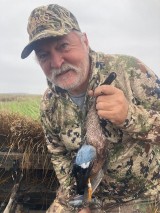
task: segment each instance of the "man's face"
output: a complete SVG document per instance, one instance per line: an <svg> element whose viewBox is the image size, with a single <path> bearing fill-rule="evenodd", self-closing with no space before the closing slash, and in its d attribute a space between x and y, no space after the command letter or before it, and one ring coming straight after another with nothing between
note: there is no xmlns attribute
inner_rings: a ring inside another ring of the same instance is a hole
<svg viewBox="0 0 160 213"><path fill-rule="evenodd" d="M74 31L70 33L61 37L45 39L39 42L35 49L36 54L41 67L48 79L55 85L67 90L71 93L76 95L82 93L86 90L89 76L89 49L88 42L87 38L85 34L78 33Z"/></svg>

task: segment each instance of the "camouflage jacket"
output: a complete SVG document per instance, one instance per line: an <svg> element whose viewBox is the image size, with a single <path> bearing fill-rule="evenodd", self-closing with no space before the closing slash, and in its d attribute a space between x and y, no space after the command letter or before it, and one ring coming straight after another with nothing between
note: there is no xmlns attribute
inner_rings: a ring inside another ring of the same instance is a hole
<svg viewBox="0 0 160 213"><path fill-rule="evenodd" d="M104 82L109 73L113 71L117 73L117 79L111 84L123 91L129 103L129 109L127 118L123 124L116 126L109 122L101 120L100 121L105 137L109 140L108 151L108 157L107 168L105 176L95 193L95 197L99 200L103 201L106 205L127 201L138 198L147 199L157 195L160 189L159 181L160 175L160 150L159 146L160 138L160 82L156 75L150 69L137 59L133 57L122 55L106 55L102 53L97 53L90 51L92 75L89 82L88 89L93 89ZM72 193L74 181L71 175L73 162L77 150L81 144L81 125L84 125L83 120L83 113L76 104L72 101L67 92L59 88L50 85L44 95L41 106L41 118L46 137L47 146L50 153L52 153L52 162L60 184L60 189L56 197L64 204ZM86 106L91 106L91 100L86 94Z"/></svg>

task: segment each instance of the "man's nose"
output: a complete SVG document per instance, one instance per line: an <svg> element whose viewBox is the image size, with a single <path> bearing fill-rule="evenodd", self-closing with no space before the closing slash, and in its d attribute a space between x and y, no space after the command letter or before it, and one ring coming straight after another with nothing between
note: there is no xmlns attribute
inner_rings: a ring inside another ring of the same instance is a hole
<svg viewBox="0 0 160 213"><path fill-rule="evenodd" d="M59 69L63 63L64 61L62 54L58 52L54 52L53 54L52 52L51 61L51 67L57 69Z"/></svg>

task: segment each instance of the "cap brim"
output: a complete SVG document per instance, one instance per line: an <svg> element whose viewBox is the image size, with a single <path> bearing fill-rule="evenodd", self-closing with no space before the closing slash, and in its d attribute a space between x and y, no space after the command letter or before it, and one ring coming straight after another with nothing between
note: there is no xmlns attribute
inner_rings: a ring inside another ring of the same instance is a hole
<svg viewBox="0 0 160 213"><path fill-rule="evenodd" d="M26 46L25 47L22 52L21 54L21 58L24 59L29 56L34 49L36 43L41 40L46 38L53 37L62 36L67 34L71 31L66 31L68 30L61 32L63 31L52 32L54 31L50 31L46 30L48 31L42 31L44 32L39 34L35 37L34 38L34 39L30 41L28 45Z"/></svg>
<svg viewBox="0 0 160 213"><path fill-rule="evenodd" d="M29 44L28 44L23 50L21 54L21 58L24 59L30 55L30 54L33 50L33 42Z"/></svg>

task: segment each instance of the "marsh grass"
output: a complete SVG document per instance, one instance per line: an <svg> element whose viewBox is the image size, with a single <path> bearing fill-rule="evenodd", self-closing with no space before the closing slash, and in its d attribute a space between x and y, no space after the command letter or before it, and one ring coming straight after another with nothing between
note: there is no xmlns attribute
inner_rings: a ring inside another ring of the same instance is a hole
<svg viewBox="0 0 160 213"><path fill-rule="evenodd" d="M58 186L58 182L50 160L50 156L47 150L45 139L42 127L40 121L39 112L39 108L41 96L33 95L12 95L0 94L0 202L8 202L10 196L10 192L13 186L12 171L13 170L12 165L14 159L18 160L20 172L23 172L23 177L21 185L21 192L17 195L20 201L22 201L24 197L29 197L28 205L41 205L42 207L46 206L47 209L54 198L56 190Z"/></svg>
<svg viewBox="0 0 160 213"><path fill-rule="evenodd" d="M40 113L39 109L41 97L40 95L36 95L14 94L0 94L0 111L5 111L15 113L19 113L19 114L24 116L34 118L32 119L39 120L40 118Z"/></svg>
<svg viewBox="0 0 160 213"><path fill-rule="evenodd" d="M150 204L146 210L146 213L160 213L160 207L156 201L154 203Z"/></svg>
<svg viewBox="0 0 160 213"><path fill-rule="evenodd" d="M40 155L47 155L47 151L45 141L45 139L40 121L40 112L39 108L41 97L40 95L10 94L0 94L0 151L8 154L14 152L23 154L22 166L25 168L31 166L31 159L36 153L37 161L39 161Z"/></svg>
<svg viewBox="0 0 160 213"><path fill-rule="evenodd" d="M23 154L23 164L25 163L29 165L30 159L32 155L32 154L36 154L37 158L41 155L47 155L47 149L46 147L44 134L42 128L40 121L25 117L18 114L13 113L3 112L0 111L0 135L3 139L0 144L0 148L1 152L8 152L8 154L12 152L21 153Z"/></svg>

